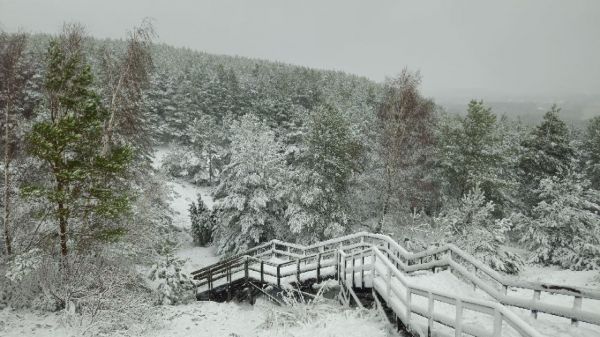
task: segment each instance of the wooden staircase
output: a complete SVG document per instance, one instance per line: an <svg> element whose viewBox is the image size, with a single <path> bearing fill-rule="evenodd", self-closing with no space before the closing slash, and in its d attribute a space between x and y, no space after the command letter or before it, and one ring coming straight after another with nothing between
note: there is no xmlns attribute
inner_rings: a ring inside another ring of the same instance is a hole
<svg viewBox="0 0 600 337"><path fill-rule="evenodd" d="M196 281L196 295L198 299L220 300L247 299L252 302L255 296L263 295L280 305L277 295L282 289L306 289L308 285L331 279L337 280L340 289L338 297L342 304L361 307L374 303L398 327L421 336L504 336L543 336L506 306L528 309L536 318L539 312L567 318L575 325L580 321L600 325L600 313L583 310L582 301L600 301L600 292L588 289L510 280L491 269L470 255L452 245L448 245L416 253L408 252L388 236L361 232L307 246L273 240L215 264L193 272L192 276ZM412 272L433 271L447 269L462 280L483 291L491 300L465 298L415 284L409 279ZM573 297L573 306L565 307L540 301L541 292ZM507 291L513 287L532 291L532 298L528 299L513 296ZM486 327L471 323L476 315L479 321L489 321Z"/></svg>

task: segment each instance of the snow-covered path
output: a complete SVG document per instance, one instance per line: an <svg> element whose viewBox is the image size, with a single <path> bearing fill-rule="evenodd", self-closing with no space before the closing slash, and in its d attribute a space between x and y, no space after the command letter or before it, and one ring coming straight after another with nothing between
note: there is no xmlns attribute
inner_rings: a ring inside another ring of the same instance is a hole
<svg viewBox="0 0 600 337"><path fill-rule="evenodd" d="M196 202L199 195L208 208L212 208L214 203L211 194L211 187L199 187L188 182L178 179L168 178L167 185L172 192L170 199L170 205L174 212L173 221L173 225L182 230L182 235L180 239L180 246L175 255L180 258L187 260L183 271L188 273L219 261L212 246L206 247L198 247L193 244L189 231L191 224L189 216L189 207L192 202ZM162 161L169 152L169 148L158 148L155 152L153 163L153 167L159 170L161 166Z"/></svg>

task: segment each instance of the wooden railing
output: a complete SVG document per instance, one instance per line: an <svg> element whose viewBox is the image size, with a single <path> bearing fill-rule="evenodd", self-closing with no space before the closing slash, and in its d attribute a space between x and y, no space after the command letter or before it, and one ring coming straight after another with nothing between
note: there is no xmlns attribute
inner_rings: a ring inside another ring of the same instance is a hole
<svg viewBox="0 0 600 337"><path fill-rule="evenodd" d="M266 265L275 268L279 274L275 273L273 277L280 281L282 276L289 276L289 271L281 275L281 268L295 263L299 266L315 260L321 261L324 253L333 254L336 250L349 251L370 246L377 247L400 272L409 273L422 270L441 268L449 269L464 280L471 283L475 288L479 288L501 304L517 307L531 311L533 318L539 312L567 318L575 325L580 321L600 325L600 313L582 309L582 301L600 301L600 292L592 289L551 284L521 281L508 278L495 271L472 256L455 246L450 244L415 253L409 252L388 236L380 234L361 232L306 246L273 240L253 248L243 254L221 261L221 263L238 260L246 256L258 258ZM563 295L573 297L572 306L568 306L546 303L540 300L542 293ZM532 295L531 299L525 299L508 293L511 288L525 289L531 291ZM207 267L192 273L194 278L199 279L209 271L211 267ZM265 259L276 260L280 258L289 259L281 265Z"/></svg>
<svg viewBox="0 0 600 337"><path fill-rule="evenodd" d="M455 296L457 295L434 290L411 283L405 274L400 271L387 255L375 246L366 250L345 256L345 260L342 265L343 281L347 281L349 273L353 277L357 272L362 273L361 279L364 283L365 267L370 278L373 291L379 293L387 304L408 328L417 332L421 335L432 336L435 330L435 322L453 330L452 336L463 336L463 332L475 336L488 336L497 337L504 336L508 326L512 328L518 335L526 337L541 337L542 335L515 314L499 303ZM466 324L463 316L466 310L489 316L493 322L491 331L479 326ZM435 311L436 302L444 303L452 307L455 315L449 316ZM368 259L368 263L348 267L348 260L354 261L357 255L362 260ZM426 306L416 303L415 297L421 297L426 300ZM414 316L422 316L427 323L417 322ZM441 331L435 335L444 335Z"/></svg>

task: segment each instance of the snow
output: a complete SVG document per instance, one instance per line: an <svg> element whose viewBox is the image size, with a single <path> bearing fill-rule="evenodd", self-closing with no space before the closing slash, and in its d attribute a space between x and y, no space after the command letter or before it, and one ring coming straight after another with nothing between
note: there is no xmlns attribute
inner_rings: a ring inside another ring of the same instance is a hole
<svg viewBox="0 0 600 337"><path fill-rule="evenodd" d="M216 255L214 247L201 247L195 246L189 233L191 226L191 221L188 213L190 204L197 201L198 194L209 209L212 209L214 202L211 195L212 191L211 187L200 187L180 179L168 178L169 179L166 183L172 193L170 200L170 205L174 212L173 225L183 231L184 233L180 239L180 246L174 255L187 261L183 268L183 272L188 273L217 262L219 259ZM168 147L160 147L155 150L152 166L159 171L163 161L166 156L172 149Z"/></svg>
<svg viewBox="0 0 600 337"><path fill-rule="evenodd" d="M519 275L519 279L536 282L540 282L552 284L567 285L575 287L586 287L600 290L600 284L598 271L582 271L564 270L557 267L544 267L532 265L528 265ZM520 313L520 316L542 333L550 337L600 337L600 327L584 323L580 323L579 327L572 327L569 320L551 315L539 314L537 320L530 317L529 312L525 310L513 308L514 311ZM543 302L561 305L569 307L573 305L573 297L558 295L551 295L546 293L542 293L540 299ZM581 309L592 312L600 313L600 301L594 300L583 300ZM523 289L511 289L511 295L521 296L525 298L531 298L531 292Z"/></svg>
<svg viewBox="0 0 600 337"><path fill-rule="evenodd" d="M325 314L315 318L311 321L279 326L273 323L282 321L291 314L302 315L287 307L278 307L266 301L259 300L254 306L244 304L205 302L173 307L165 307L166 324L163 328L146 335L150 337L168 336L177 337L191 336L222 337L240 336L249 337L255 336L268 337L272 336L315 337L325 336L337 337L387 336L387 324L372 314L367 314L362 317L356 314L356 310L342 307L317 304L311 309Z"/></svg>
<svg viewBox="0 0 600 337"><path fill-rule="evenodd" d="M24 336L33 337L66 337L75 336L75 331L66 327L60 323L60 314L37 311L24 311L20 310L16 311L6 307L5 309L0 311L0 336L7 337L20 337Z"/></svg>
<svg viewBox="0 0 600 337"><path fill-rule="evenodd" d="M259 299L255 305L230 303L196 302L184 305L157 307L158 316L163 318L153 328L131 327L127 331L114 332L109 335L114 336L143 337L186 337L190 336L209 337L255 336L268 337L282 336L299 337L337 337L388 336L389 325L370 311L360 312L354 309L324 304L300 305L296 307L278 307L271 303ZM0 311L0 335L4 337L65 337L78 336L78 330L62 325L60 317L57 313L23 312L7 309ZM306 314L309 310L320 314L307 318ZM303 320L289 320L297 317Z"/></svg>

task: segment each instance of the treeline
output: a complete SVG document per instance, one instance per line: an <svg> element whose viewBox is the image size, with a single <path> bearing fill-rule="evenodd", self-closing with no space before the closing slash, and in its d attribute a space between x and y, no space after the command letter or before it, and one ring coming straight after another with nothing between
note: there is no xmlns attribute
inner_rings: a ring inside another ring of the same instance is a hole
<svg viewBox="0 0 600 337"><path fill-rule="evenodd" d="M172 51L165 73L182 76L161 92L174 92L180 97L163 106L165 127L176 128L161 139L179 145L164 167L172 174L202 184L216 184L216 208L196 226L212 233L202 233L203 241L211 235L221 252L237 252L272 238L308 243L362 228L380 232L399 232L411 239L411 244L420 249L435 241L449 241L457 243L498 270L516 273L522 266L522 260L509 246L521 246L531 250L531 261L580 269L597 268L599 259L598 139L599 117L591 119L582 130L565 124L556 106L547 112L539 125L531 126L497 115L482 101L471 101L465 115L447 114L430 99L419 93L420 75L406 71L382 84L339 73L318 71L239 58L209 56L184 50L168 49ZM193 102L228 102L218 109ZM189 71L190 64L205 69L206 77Z"/></svg>
<svg viewBox="0 0 600 337"><path fill-rule="evenodd" d="M9 121L5 124L3 173L9 172L3 200L6 236L3 244L20 254L35 246L64 250L90 247L88 242L128 243L127 236L147 232L146 238L168 236L169 217L160 183L148 166L153 145L174 147L163 168L172 175L199 184L214 184L216 205L212 212L201 205L192 205L197 242L213 241L222 253L234 253L273 238L308 243L360 229L407 235L414 249L424 248L432 242L455 242L499 270L517 273L523 261L506 246L520 244L530 249L534 261L582 269L597 268L599 261L599 211L600 119L595 118L579 131L562 122L557 106L546 114L541 124L531 127L497 115L481 101L471 101L465 116L446 114L435 102L419 93L420 75L406 71L382 84L357 76L238 57L218 56L151 43L151 30L135 30L128 41L81 39L74 50L68 37L32 36L26 48L25 68L16 71L23 79L17 96L8 96L4 79L2 108ZM165 244L144 246L157 252L170 244ZM63 99L58 112L52 108ZM64 92L64 83L74 87ZM15 36L4 34L4 42Z"/></svg>

